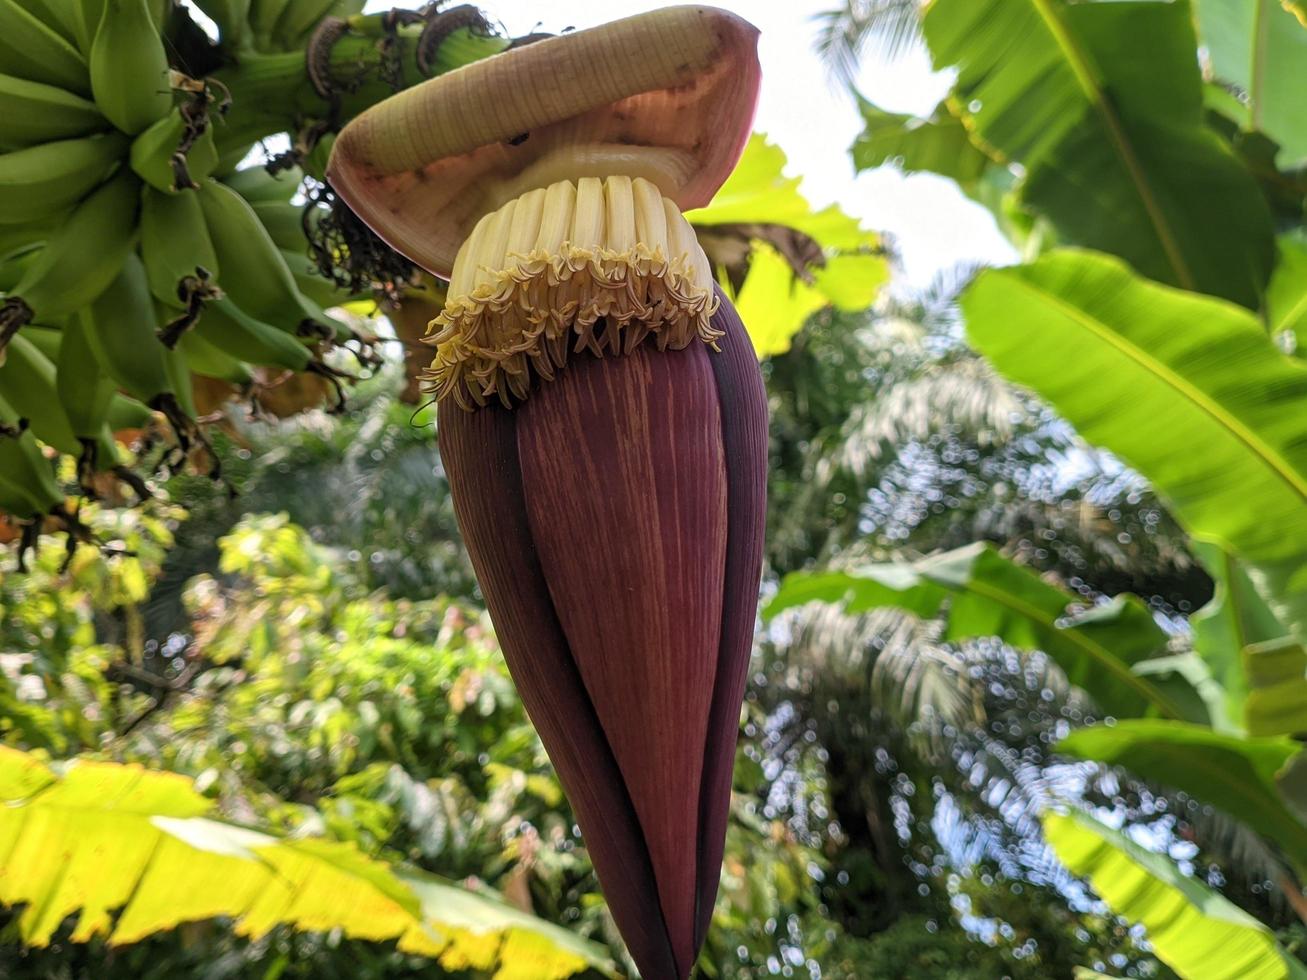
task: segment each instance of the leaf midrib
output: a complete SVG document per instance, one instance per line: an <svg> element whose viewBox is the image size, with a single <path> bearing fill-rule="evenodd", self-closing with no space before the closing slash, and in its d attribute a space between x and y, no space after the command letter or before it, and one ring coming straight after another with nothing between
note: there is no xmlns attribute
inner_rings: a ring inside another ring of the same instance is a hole
<svg viewBox="0 0 1307 980"><path fill-rule="evenodd" d="M1194 289L1197 284L1180 248L1179 242L1166 219L1141 164L1118 116L1106 97L1087 57L1050 5L1050 0L1028 0L1053 38L1087 99L1100 116L1114 149L1126 170L1175 276L1177 283L1187 289Z"/></svg>
<svg viewBox="0 0 1307 980"><path fill-rule="evenodd" d="M1251 54L1252 62L1249 68L1250 89L1249 94L1251 129L1261 131L1263 116L1263 98L1265 86L1266 60L1266 53L1269 42L1269 19L1267 15L1266 6L1269 0L1254 0L1252 40L1253 48Z"/></svg>
<svg viewBox="0 0 1307 980"><path fill-rule="evenodd" d="M1251 455L1258 459L1296 495L1301 503L1307 506L1307 476L1302 475L1268 443L1201 389L1163 363L1123 337L1110 326L1073 304L1019 276L1013 276L1008 279L1032 293L1171 388L1182 398L1201 410L1245 447Z"/></svg>
<svg viewBox="0 0 1307 980"><path fill-rule="evenodd" d="M960 588L999 604L1052 631L1078 647L1095 661L1103 665L1118 678L1174 720L1182 720L1182 714L1169 698L1153 685L1134 674L1127 664L1115 656L1105 647L1092 641L1076 630L1061 628L1040 609L1023 601L1005 590L988 587L972 576Z"/></svg>

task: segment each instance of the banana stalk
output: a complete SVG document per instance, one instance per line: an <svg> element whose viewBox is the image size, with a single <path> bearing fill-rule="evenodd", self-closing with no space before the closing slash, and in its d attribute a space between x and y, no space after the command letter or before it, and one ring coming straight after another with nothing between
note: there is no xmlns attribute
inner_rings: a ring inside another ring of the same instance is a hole
<svg viewBox="0 0 1307 980"><path fill-rule="evenodd" d="M755 28L722 10L678 6L518 48L406 90L356 118L337 138L327 173L334 189L383 239L450 284L444 306L429 327L435 355L425 379L438 400L440 448L462 532L511 672L565 786L612 912L643 977L674 980L690 976L710 922L720 871L735 747L760 576L767 454L765 389L747 333L721 291L682 210L706 204L734 166L748 136L759 82Z"/></svg>
<svg viewBox="0 0 1307 980"><path fill-rule="evenodd" d="M300 50L278 53L246 52L236 65L215 73L215 80L231 93L233 104L244 108L215 133L218 152L224 159L236 154L233 167L255 141L292 129L300 118L322 116L326 105L310 77L310 63L318 77L337 80L340 119L348 119L387 97L394 89L376 70L380 57L377 43L384 14L350 17L351 32L336 40L325 53ZM486 37L463 30L451 34L441 45L433 68L441 73L483 59L504 49L510 43L502 37ZM400 27L395 34L399 55L409 77L421 77L413 61L421 26Z"/></svg>

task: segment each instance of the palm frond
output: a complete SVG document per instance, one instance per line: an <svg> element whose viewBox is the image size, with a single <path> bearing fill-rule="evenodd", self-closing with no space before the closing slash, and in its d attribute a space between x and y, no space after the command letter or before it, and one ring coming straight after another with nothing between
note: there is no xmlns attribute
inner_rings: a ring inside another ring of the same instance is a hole
<svg viewBox="0 0 1307 980"><path fill-rule="evenodd" d="M819 14L814 19L819 22L816 50L839 81L851 86L856 78L859 61L869 46L874 46L878 53L887 58L897 57L914 44L920 43L919 14L921 5L920 0L847 0L842 6Z"/></svg>
<svg viewBox="0 0 1307 980"><path fill-rule="evenodd" d="M969 357L934 363L918 376L898 383L882 391L878 398L855 407L846 428L844 442L832 463L860 476L881 456L887 446L925 440L940 430L962 433L979 447L1001 444L1011 437L1017 424L1027 416L1026 404L1013 388L980 359Z"/></svg>

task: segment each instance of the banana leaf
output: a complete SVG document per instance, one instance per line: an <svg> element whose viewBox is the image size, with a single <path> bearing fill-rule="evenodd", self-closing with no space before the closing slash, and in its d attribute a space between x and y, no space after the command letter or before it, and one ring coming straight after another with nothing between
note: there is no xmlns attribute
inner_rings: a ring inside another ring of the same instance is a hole
<svg viewBox="0 0 1307 980"><path fill-rule="evenodd" d="M1093 887L1114 912L1131 921L1143 924L1157 957L1182 976L1212 980L1305 980L1307 969L1277 943L1270 929L1197 879L1183 875L1166 856L1146 850L1124 835L1079 811L1065 814L1049 813L1043 817L1045 837L1062 862L1075 874L1088 878Z"/></svg>
<svg viewBox="0 0 1307 980"><path fill-rule="evenodd" d="M196 792L188 778L135 766L77 759L56 772L32 755L0 745L0 903L23 907L15 920L23 943L45 947L66 917L78 915L70 937L74 943L105 935L111 944L130 943L185 922L220 917L231 918L235 934L257 939L279 924L310 931L340 930L346 937L395 941L402 951L433 958L447 968L487 970L497 977L566 977L592 968L611 975L614 968L598 949L573 934L417 869L397 869L363 854L351 844L311 838L287 839L212 819L212 802Z"/></svg>

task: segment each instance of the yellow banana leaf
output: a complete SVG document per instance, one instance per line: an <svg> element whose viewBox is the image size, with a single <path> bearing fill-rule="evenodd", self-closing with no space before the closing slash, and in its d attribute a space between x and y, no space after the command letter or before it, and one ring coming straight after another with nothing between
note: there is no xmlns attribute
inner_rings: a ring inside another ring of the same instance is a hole
<svg viewBox="0 0 1307 980"><path fill-rule="evenodd" d="M397 869L368 857L351 844L317 839L286 839L209 818L213 803L196 792L188 778L135 766L85 760L67 763L59 773L28 753L0 746L0 904L25 906L16 921L23 942L44 947L66 917L80 913L70 938L79 943L104 934L112 944L129 943L187 921L229 916L238 935L257 938L280 924L311 931L338 929L354 939L396 940L399 950L436 959L446 969L490 970L497 979L563 978L590 968L611 975L614 968L599 949L571 933L494 900L415 869Z"/></svg>
<svg viewBox="0 0 1307 980"><path fill-rule="evenodd" d="M888 278L888 264L880 237L834 205L816 212L799 191L800 179L785 177L786 154L760 134L753 134L735 170L708 206L687 212L726 292L736 305L761 357L783 353L811 313L828 306L851 312L867 309Z"/></svg>
<svg viewBox="0 0 1307 980"><path fill-rule="evenodd" d="M1307 980L1307 968L1279 945L1270 929L1200 881L1182 874L1167 856L1145 850L1128 837L1079 811L1062 814L1049 812L1042 817L1046 839L1062 862L1074 873L1088 878L1095 891L1117 914L1144 926L1157 957L1183 977L1210 980Z"/></svg>

